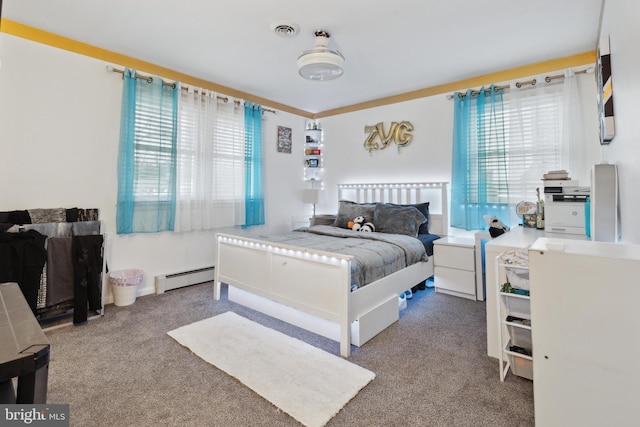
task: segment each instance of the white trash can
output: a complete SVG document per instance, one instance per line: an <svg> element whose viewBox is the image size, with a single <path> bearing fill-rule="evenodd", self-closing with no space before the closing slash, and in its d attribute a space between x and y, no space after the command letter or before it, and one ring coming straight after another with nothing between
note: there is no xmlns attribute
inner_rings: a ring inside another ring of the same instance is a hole
<svg viewBox="0 0 640 427"><path fill-rule="evenodd" d="M109 280L112 286L112 291L114 299L114 304L117 306L126 306L134 303L136 299L138 286L142 283L144 276L143 271L138 269L129 269L125 270L121 270L110 272Z"/></svg>

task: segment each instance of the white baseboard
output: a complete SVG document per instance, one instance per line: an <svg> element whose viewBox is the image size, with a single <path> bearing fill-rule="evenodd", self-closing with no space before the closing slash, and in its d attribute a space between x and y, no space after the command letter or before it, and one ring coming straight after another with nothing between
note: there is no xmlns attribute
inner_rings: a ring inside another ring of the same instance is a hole
<svg viewBox="0 0 640 427"><path fill-rule="evenodd" d="M159 275L155 277L155 294L161 294L166 291L192 285L206 282L214 280L214 266L171 274Z"/></svg>

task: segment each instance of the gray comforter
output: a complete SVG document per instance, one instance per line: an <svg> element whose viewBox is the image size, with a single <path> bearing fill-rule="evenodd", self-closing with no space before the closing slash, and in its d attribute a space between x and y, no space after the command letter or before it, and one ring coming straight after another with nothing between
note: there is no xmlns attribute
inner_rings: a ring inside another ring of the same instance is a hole
<svg viewBox="0 0 640 427"><path fill-rule="evenodd" d="M363 286L401 269L418 262L428 260L424 245L418 239L405 235L381 233L357 232L347 229L324 225L317 225L310 227L304 227L288 233L272 236L261 237L262 240L312 249L349 255L354 257L351 263L351 283L357 287Z"/></svg>

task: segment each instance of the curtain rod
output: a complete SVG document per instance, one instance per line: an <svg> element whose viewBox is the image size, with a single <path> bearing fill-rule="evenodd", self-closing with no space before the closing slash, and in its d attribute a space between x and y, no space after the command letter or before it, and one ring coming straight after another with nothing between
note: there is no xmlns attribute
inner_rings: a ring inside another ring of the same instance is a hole
<svg viewBox="0 0 640 427"><path fill-rule="evenodd" d="M137 71L134 77L138 78L143 79L150 83L153 81L153 77L149 76L140 75ZM116 68L108 64L107 70L112 72L116 72L124 75L124 70ZM174 82L170 83L162 80L162 85L169 86L175 89L177 84ZM216 95L216 98L223 101L225 103L229 102L229 98L224 96ZM275 110L269 109L262 107L262 111L273 113L275 114L276 112ZM189 86L183 84L181 87L182 90L188 90ZM233 101L240 106L240 101L238 100Z"/></svg>
<svg viewBox="0 0 640 427"><path fill-rule="evenodd" d="M528 81L516 82L515 85L518 88L528 85L535 86L537 82L536 78ZM546 76L544 80L549 83L553 80L566 77L562 74L557 74L559 75ZM591 67L583 70L575 71L574 74L584 74L589 72L592 68ZM510 84L506 84L508 85L495 86L494 89L496 91L498 90L510 88ZM471 91L471 95L476 95L482 92L478 90L476 91ZM457 97L465 97L467 93L459 93ZM447 99L454 99L454 94L447 95ZM484 89L484 92L490 92L492 88Z"/></svg>

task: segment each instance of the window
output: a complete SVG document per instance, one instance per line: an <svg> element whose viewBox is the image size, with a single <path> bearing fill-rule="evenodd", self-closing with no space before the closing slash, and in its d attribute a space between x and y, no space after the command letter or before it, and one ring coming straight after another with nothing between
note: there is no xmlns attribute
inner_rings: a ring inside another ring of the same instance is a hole
<svg viewBox="0 0 640 427"><path fill-rule="evenodd" d="M124 76L123 102L119 158L117 230L118 234L138 232L204 230L225 226L264 224L264 201L262 189L261 121L261 106L233 101L209 91L189 87L183 90L180 84L163 84L161 79L137 76L134 70L125 69Z"/></svg>
<svg viewBox="0 0 640 427"><path fill-rule="evenodd" d="M568 156L563 154L563 128L565 121L563 115L566 110L566 102L562 83L555 82L551 84L540 84L524 89L513 89L505 93L492 87L491 90L476 92L469 91L463 96L456 94L452 189L451 226L469 230L485 228L484 215L497 216L507 224L517 224L519 220L512 206L523 200L536 201L536 188L541 188L543 175L550 170L567 169Z"/></svg>

